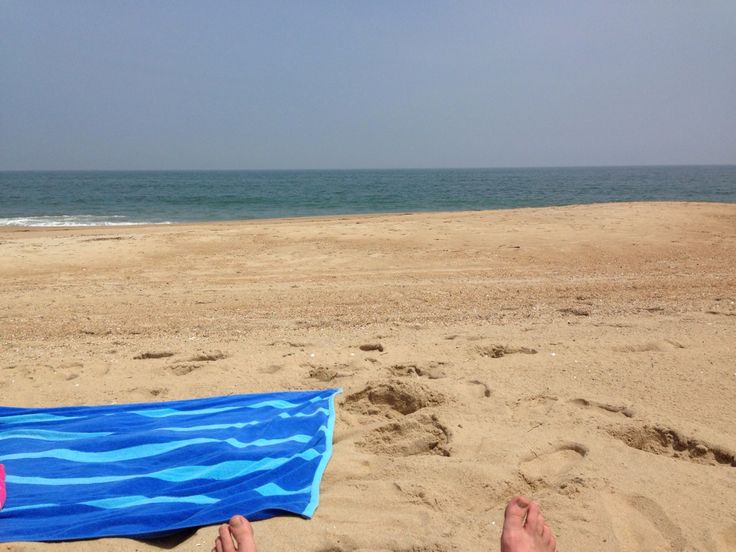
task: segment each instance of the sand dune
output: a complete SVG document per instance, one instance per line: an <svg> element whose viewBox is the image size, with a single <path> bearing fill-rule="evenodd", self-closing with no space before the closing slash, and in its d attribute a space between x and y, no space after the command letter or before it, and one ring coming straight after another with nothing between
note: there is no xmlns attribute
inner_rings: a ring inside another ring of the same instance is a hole
<svg viewBox="0 0 736 552"><path fill-rule="evenodd" d="M105 229L0 230L0 382L5 406L41 406L162 400L268 390L340 387L334 455L323 480L321 504L313 521L282 517L254 524L261 550L351 551L358 550L431 551L497 550L503 504L519 492L539 499L564 551L736 550L736 204L637 203L479 212L360 216ZM118 539L77 543L0 545L0 550L209 550L217 529L210 527L155 543Z"/></svg>

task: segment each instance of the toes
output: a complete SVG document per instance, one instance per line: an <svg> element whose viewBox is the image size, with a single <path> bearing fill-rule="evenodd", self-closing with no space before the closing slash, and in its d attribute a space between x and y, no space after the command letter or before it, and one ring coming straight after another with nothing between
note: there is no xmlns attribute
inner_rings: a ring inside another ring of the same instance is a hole
<svg viewBox="0 0 736 552"><path fill-rule="evenodd" d="M528 510L525 527L529 531L541 535L544 527L544 519L540 510L539 504L535 502L530 503Z"/></svg>
<svg viewBox="0 0 736 552"><path fill-rule="evenodd" d="M213 550L216 552L223 552L222 539L218 536L215 541L215 547Z"/></svg>
<svg viewBox="0 0 736 552"><path fill-rule="evenodd" d="M248 520L242 516L236 515L231 518L229 522L229 530L237 545L238 552L256 552L254 534L252 526Z"/></svg>
<svg viewBox="0 0 736 552"><path fill-rule="evenodd" d="M518 496L514 498L507 504L504 515L504 526L510 529L518 528L522 528L524 524L524 520L527 514L530 501L524 497Z"/></svg>
<svg viewBox="0 0 736 552"><path fill-rule="evenodd" d="M232 538L229 525L224 524L219 527L219 535L216 541L216 546L218 542L221 547L217 549L217 552L235 552L235 549Z"/></svg>
<svg viewBox="0 0 736 552"><path fill-rule="evenodd" d="M540 513L537 525L537 533L541 536L542 536L545 528L547 528L546 521L542 513L540 511Z"/></svg>
<svg viewBox="0 0 736 552"><path fill-rule="evenodd" d="M546 525L544 525L542 533L542 539L545 544L547 544L551 541L552 533L550 528Z"/></svg>
<svg viewBox="0 0 736 552"><path fill-rule="evenodd" d="M556 550L556 539L554 535L552 533L550 542L548 546L548 552L555 552Z"/></svg>

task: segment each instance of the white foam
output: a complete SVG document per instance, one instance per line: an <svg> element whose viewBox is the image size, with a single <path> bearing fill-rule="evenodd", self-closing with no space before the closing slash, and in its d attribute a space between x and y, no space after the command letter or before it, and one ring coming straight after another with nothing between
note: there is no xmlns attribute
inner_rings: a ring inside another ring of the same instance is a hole
<svg viewBox="0 0 736 552"><path fill-rule="evenodd" d="M55 215L53 216L37 216L6 218L0 218L0 226L15 227L68 227L91 226L127 226L149 224L172 224L168 221L159 222L147 221L137 221L123 220L127 217L120 215L111 215L106 217L93 215Z"/></svg>

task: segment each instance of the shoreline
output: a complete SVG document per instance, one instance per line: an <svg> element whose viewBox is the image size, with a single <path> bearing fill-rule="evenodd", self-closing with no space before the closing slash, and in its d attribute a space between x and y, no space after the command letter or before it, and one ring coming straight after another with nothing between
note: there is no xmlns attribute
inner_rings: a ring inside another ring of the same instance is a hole
<svg viewBox="0 0 736 552"><path fill-rule="evenodd" d="M510 211L524 211L553 209L598 208L614 205L622 206L655 205L665 206L682 205L704 206L708 205L721 206L736 206L736 202L673 200L653 200L651 201L622 201L515 207L502 207L491 209L463 210L417 211L354 213L263 218L183 221L168 221L155 223L147 222L120 223L112 225L26 226L0 226L0 233L51 231L76 231L83 230L100 231L104 230L115 231L130 229L150 230L159 227L173 229L177 227L270 223L309 222L330 222L338 220L363 219L369 220L373 218L419 216L445 216L449 215L468 216Z"/></svg>

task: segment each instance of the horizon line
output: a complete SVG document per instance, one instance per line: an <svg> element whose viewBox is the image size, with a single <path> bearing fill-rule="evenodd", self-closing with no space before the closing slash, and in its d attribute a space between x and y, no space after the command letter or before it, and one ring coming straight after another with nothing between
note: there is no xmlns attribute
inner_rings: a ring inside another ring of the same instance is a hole
<svg viewBox="0 0 736 552"><path fill-rule="evenodd" d="M147 169L143 168L123 169L31 169L0 169L0 173L39 172L330 172L353 171L411 171L434 170L507 170L530 169L574 169L597 168L644 168L667 167L735 167L736 163L703 163L665 164L653 163L651 164L571 165L533 165L523 166L519 165L497 166L469 166L419 167L333 168L182 168L178 169L166 168Z"/></svg>

